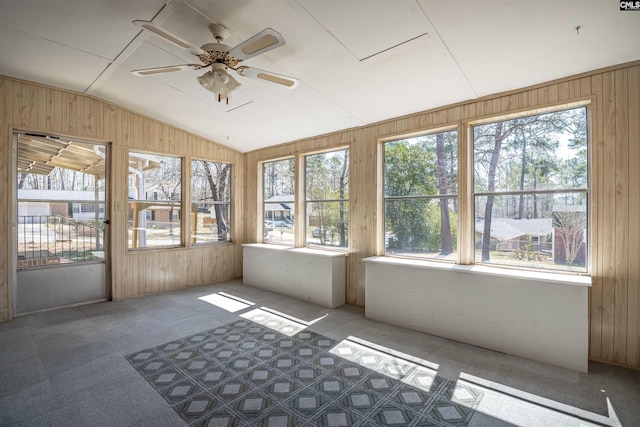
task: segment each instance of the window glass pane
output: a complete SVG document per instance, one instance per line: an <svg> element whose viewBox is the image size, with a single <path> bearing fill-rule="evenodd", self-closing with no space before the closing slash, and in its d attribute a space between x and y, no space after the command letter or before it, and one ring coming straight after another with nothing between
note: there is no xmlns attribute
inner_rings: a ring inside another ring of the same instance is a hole
<svg viewBox="0 0 640 427"><path fill-rule="evenodd" d="M349 212L348 208L349 174L349 150L340 150L305 156L305 170L306 209L306 244L310 246L316 245L325 247L348 248L348 220Z"/></svg>
<svg viewBox="0 0 640 427"><path fill-rule="evenodd" d="M586 272L587 248L587 195L588 179L586 107L529 116L474 127L474 157L476 237L476 262L544 269Z"/></svg>
<svg viewBox="0 0 640 427"><path fill-rule="evenodd" d="M457 238L457 131L448 131L385 143L384 150L385 233L384 240L386 254L441 259L456 261Z"/></svg>
<svg viewBox="0 0 640 427"><path fill-rule="evenodd" d="M385 253L389 254L444 259L452 261L456 261L457 239L457 214L454 208L455 204L453 198L430 198L428 199L389 199L385 201Z"/></svg>
<svg viewBox="0 0 640 427"><path fill-rule="evenodd" d="M171 246L179 246L181 242L180 204L158 204L139 202L130 202L129 215L129 248L141 248ZM136 224L134 217L145 219Z"/></svg>
<svg viewBox="0 0 640 427"><path fill-rule="evenodd" d="M476 262L532 268L586 272L587 248L587 205L586 192L573 192L571 193L546 193L492 196L476 196L475 201L476 218L475 231ZM518 213L521 203L526 212L536 212L536 216L520 217ZM486 222L483 216L485 212L491 212L491 220Z"/></svg>
<svg viewBox="0 0 640 427"><path fill-rule="evenodd" d="M294 233L295 185L295 163L294 158L270 162L264 162L263 167L263 221L264 241L268 243L275 243L294 246Z"/></svg>
<svg viewBox="0 0 640 427"><path fill-rule="evenodd" d="M264 241L268 243L276 243L290 246L294 246L295 242L294 235L293 222L285 217L277 217L282 219L269 220L264 220Z"/></svg>
<svg viewBox="0 0 640 427"><path fill-rule="evenodd" d="M192 197L191 228L191 238L193 244L226 241L230 241L231 217L231 164L199 160L192 160L191 193Z"/></svg>
<svg viewBox="0 0 640 427"><path fill-rule="evenodd" d="M181 235L181 158L129 152L129 173L128 242L129 248L139 248L181 245L182 240Z"/></svg>
<svg viewBox="0 0 640 427"><path fill-rule="evenodd" d="M104 159L106 147L52 136L40 137L21 133L18 138L16 187L17 211L15 228L17 240L17 269L24 269L49 265L103 261L105 252L105 193L106 187Z"/></svg>
<svg viewBox="0 0 640 427"><path fill-rule="evenodd" d="M19 269L42 266L83 262L100 261L104 259L105 228L104 219L104 202L82 203L87 209L86 213L73 208L81 204L67 202L62 199L56 199L56 190L47 190L47 198L25 201L18 200L17 206L18 210L16 230L17 240L17 256ZM32 191L26 190L17 192L21 195L28 194L35 195Z"/></svg>
<svg viewBox="0 0 640 427"><path fill-rule="evenodd" d="M448 194L457 194L457 132L451 131L436 134L426 135L385 143L384 176L385 196L410 196Z"/></svg>
<svg viewBox="0 0 640 427"><path fill-rule="evenodd" d="M336 151L305 156L306 172L305 178L306 190L306 200L343 200L348 199L349 167L348 150Z"/></svg>
<svg viewBox="0 0 640 427"><path fill-rule="evenodd" d="M339 201L335 202L308 202L306 209L307 218L306 239L307 245L316 245L343 248L348 247L348 201Z"/></svg>
<svg viewBox="0 0 640 427"><path fill-rule="evenodd" d="M587 141L586 108L575 109L525 117L474 127L475 192L529 191L559 189L579 189L587 187Z"/></svg>

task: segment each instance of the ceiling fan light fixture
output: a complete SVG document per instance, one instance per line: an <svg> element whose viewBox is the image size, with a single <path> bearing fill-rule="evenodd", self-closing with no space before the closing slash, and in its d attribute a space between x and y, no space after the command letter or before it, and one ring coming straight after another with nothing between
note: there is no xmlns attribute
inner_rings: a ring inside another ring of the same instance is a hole
<svg viewBox="0 0 640 427"><path fill-rule="evenodd" d="M201 86L218 96L218 102L222 102L222 99L226 99L227 105L229 94L240 86L240 84L233 77L226 72L226 70L220 67L216 67L211 71L209 71L198 77L197 79Z"/></svg>
<svg viewBox="0 0 640 427"><path fill-rule="evenodd" d="M220 82L225 85L229 84L231 77L226 71L221 71L217 70L213 73L216 74Z"/></svg>
<svg viewBox="0 0 640 427"><path fill-rule="evenodd" d="M138 76L150 76L172 72L203 69L210 66L211 70L196 78L200 85L217 96L219 103L224 99L228 105L229 94L241 85L229 74L228 70L233 70L241 76L275 84L290 89L295 88L299 83L298 79L264 70L245 66L238 66L241 62L286 44L285 40L281 34L271 28L266 28L248 39L233 47L221 43L230 33L225 27L219 24L214 24L209 27L215 41L198 47L165 30L151 21L136 20L132 22L144 30L155 34L167 41L184 49L188 50L200 60L201 64L187 64L132 70L131 73Z"/></svg>

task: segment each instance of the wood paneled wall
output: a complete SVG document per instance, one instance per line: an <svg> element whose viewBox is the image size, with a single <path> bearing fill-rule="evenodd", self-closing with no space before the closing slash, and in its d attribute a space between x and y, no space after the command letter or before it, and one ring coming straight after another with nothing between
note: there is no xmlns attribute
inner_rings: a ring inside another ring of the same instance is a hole
<svg viewBox="0 0 640 427"><path fill-rule="evenodd" d="M591 223L591 272L593 284L590 294L590 358L631 367L640 368L640 227L638 217L640 210L640 61L579 75L527 88L394 119L358 128L298 141L245 154L245 207L244 230L247 243L261 241L257 229L259 206L257 193L260 161L347 145L350 147L350 239L347 300L351 304L364 305L364 268L362 259L376 254L379 237L377 228L379 181L377 175L378 141L384 138L447 126L459 126L464 130L469 122L582 101L590 101L591 183L590 215Z"/></svg>
<svg viewBox="0 0 640 427"><path fill-rule="evenodd" d="M110 146L111 196L109 202L110 217L111 287L113 299L120 299L173 289L210 283L240 277L242 273L242 219L243 157L241 153L162 123L88 96L0 76L0 203L3 207L0 212L0 321L7 320L11 313L11 285L14 274L11 268L13 193L12 130L17 129L104 141ZM234 196L232 233L233 243L182 248L129 251L127 247L127 203L128 149L184 157L189 164L191 158L227 162L233 165Z"/></svg>

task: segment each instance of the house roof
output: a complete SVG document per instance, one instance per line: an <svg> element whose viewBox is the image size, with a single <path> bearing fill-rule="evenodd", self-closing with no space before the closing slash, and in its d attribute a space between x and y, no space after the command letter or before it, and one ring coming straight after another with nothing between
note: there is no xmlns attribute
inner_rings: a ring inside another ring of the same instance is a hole
<svg viewBox="0 0 640 427"><path fill-rule="evenodd" d="M500 240L508 240L516 238L523 235L547 235L553 231L552 223L550 219L541 218L533 219L500 218L491 220L491 237ZM478 221L475 225L475 231L480 234L484 234L484 221Z"/></svg>
<svg viewBox="0 0 640 427"><path fill-rule="evenodd" d="M264 210L267 211L293 211L293 204L277 203L266 203L265 206Z"/></svg>
<svg viewBox="0 0 640 427"><path fill-rule="evenodd" d="M277 195L269 198L265 200L265 211L294 211L294 195Z"/></svg>

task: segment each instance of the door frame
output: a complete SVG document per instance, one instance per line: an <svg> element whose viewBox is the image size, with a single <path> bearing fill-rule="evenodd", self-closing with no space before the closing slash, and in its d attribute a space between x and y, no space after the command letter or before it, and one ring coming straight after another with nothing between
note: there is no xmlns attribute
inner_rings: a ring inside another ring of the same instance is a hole
<svg viewBox="0 0 640 427"><path fill-rule="evenodd" d="M112 253L111 234L112 202L112 147L112 141L95 138L81 137L39 129L9 126L12 144L11 151L12 156L10 170L8 179L10 200L8 202L10 237L6 243L6 248L11 255L7 257L8 271L8 299L9 303L8 320L18 316L31 314L35 311L17 314L16 310L17 304L17 266L18 222L17 218L18 210L17 185L18 137L19 133L30 133L48 135L103 146L105 151L105 191L104 210L106 225L103 240L105 259L105 271L104 275L105 285L105 298L99 301L112 301L111 258ZM77 306L94 303L98 301L89 301L42 309L35 312L56 310L61 308Z"/></svg>

